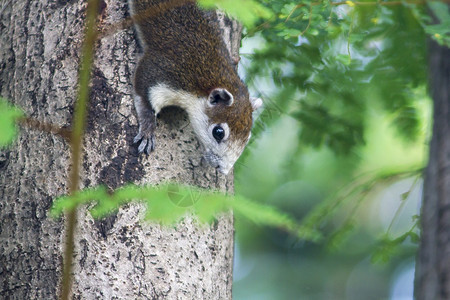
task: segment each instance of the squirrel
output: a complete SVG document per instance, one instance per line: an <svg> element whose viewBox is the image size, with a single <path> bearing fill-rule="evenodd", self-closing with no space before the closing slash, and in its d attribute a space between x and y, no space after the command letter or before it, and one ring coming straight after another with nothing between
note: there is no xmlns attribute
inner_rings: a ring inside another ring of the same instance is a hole
<svg viewBox="0 0 450 300"><path fill-rule="evenodd" d="M156 115L166 106L179 106L187 112L191 124L197 137L204 149L204 157L209 164L225 175L229 172L249 141L253 121L251 113L262 105L262 99L250 97L246 86L239 77L236 70L236 64L225 45L213 11L201 10L193 0L182 1L179 5L173 5L174 0L128 0L130 14L133 19L138 39L144 52L136 68L134 76L134 99L139 125L139 131L134 140L140 154L144 152L148 155L155 148L154 132L156 125Z"/></svg>

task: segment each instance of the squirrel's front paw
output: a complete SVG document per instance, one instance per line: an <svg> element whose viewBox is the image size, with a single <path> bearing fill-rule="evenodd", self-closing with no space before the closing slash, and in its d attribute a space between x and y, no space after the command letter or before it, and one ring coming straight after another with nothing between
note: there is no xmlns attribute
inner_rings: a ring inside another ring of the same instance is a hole
<svg viewBox="0 0 450 300"><path fill-rule="evenodd" d="M139 132L135 137L133 141L134 144L138 144L138 152L139 154L143 153L150 154L155 148L155 142L153 130L153 126L147 126L144 130L142 125L141 127L140 125Z"/></svg>
<svg viewBox="0 0 450 300"><path fill-rule="evenodd" d="M154 136L153 134L149 136L144 136L140 133L133 139L134 144L139 144L138 149L139 154L145 152L147 155L155 149L155 141Z"/></svg>

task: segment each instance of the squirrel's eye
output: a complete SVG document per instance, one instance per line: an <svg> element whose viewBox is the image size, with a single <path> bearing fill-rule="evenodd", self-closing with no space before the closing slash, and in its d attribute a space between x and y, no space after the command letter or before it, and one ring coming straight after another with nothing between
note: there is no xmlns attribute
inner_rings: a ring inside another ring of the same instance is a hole
<svg viewBox="0 0 450 300"><path fill-rule="evenodd" d="M220 126L218 125L213 128L212 133L213 137L215 138L217 142L219 142L223 139L225 135L225 130Z"/></svg>

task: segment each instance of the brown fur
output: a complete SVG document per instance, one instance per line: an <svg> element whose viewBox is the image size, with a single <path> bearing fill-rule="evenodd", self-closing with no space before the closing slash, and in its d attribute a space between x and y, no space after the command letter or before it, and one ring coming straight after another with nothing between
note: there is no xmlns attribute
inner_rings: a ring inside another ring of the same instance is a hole
<svg viewBox="0 0 450 300"><path fill-rule="evenodd" d="M153 17L149 18L136 18L145 53L136 73L136 88L137 92L144 98L150 83L160 81L168 84L172 87L184 90L205 98L214 88L225 88L234 96L234 103L230 106L220 104L210 108L207 112L211 123L228 123L231 132L230 139L246 141L252 125L252 110L247 89L237 74L235 64L223 42L220 31L214 21L215 16L211 12L203 11L192 1L185 1L183 5L178 5L172 0L134 0L136 14L145 11L152 7L160 12ZM156 74L157 78L149 77Z"/></svg>

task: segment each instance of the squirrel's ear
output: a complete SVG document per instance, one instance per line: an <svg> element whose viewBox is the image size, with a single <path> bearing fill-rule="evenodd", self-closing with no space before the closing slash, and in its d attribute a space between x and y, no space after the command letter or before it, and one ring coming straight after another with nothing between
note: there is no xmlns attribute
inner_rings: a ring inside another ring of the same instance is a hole
<svg viewBox="0 0 450 300"><path fill-rule="evenodd" d="M229 106L233 104L234 99L231 93L226 90L226 89L221 88L217 88L213 90L212 91L209 96L209 103L212 105L217 105L221 104Z"/></svg>
<svg viewBox="0 0 450 300"><path fill-rule="evenodd" d="M253 110L254 111L261 107L263 102L261 98L250 97L250 100Z"/></svg>

